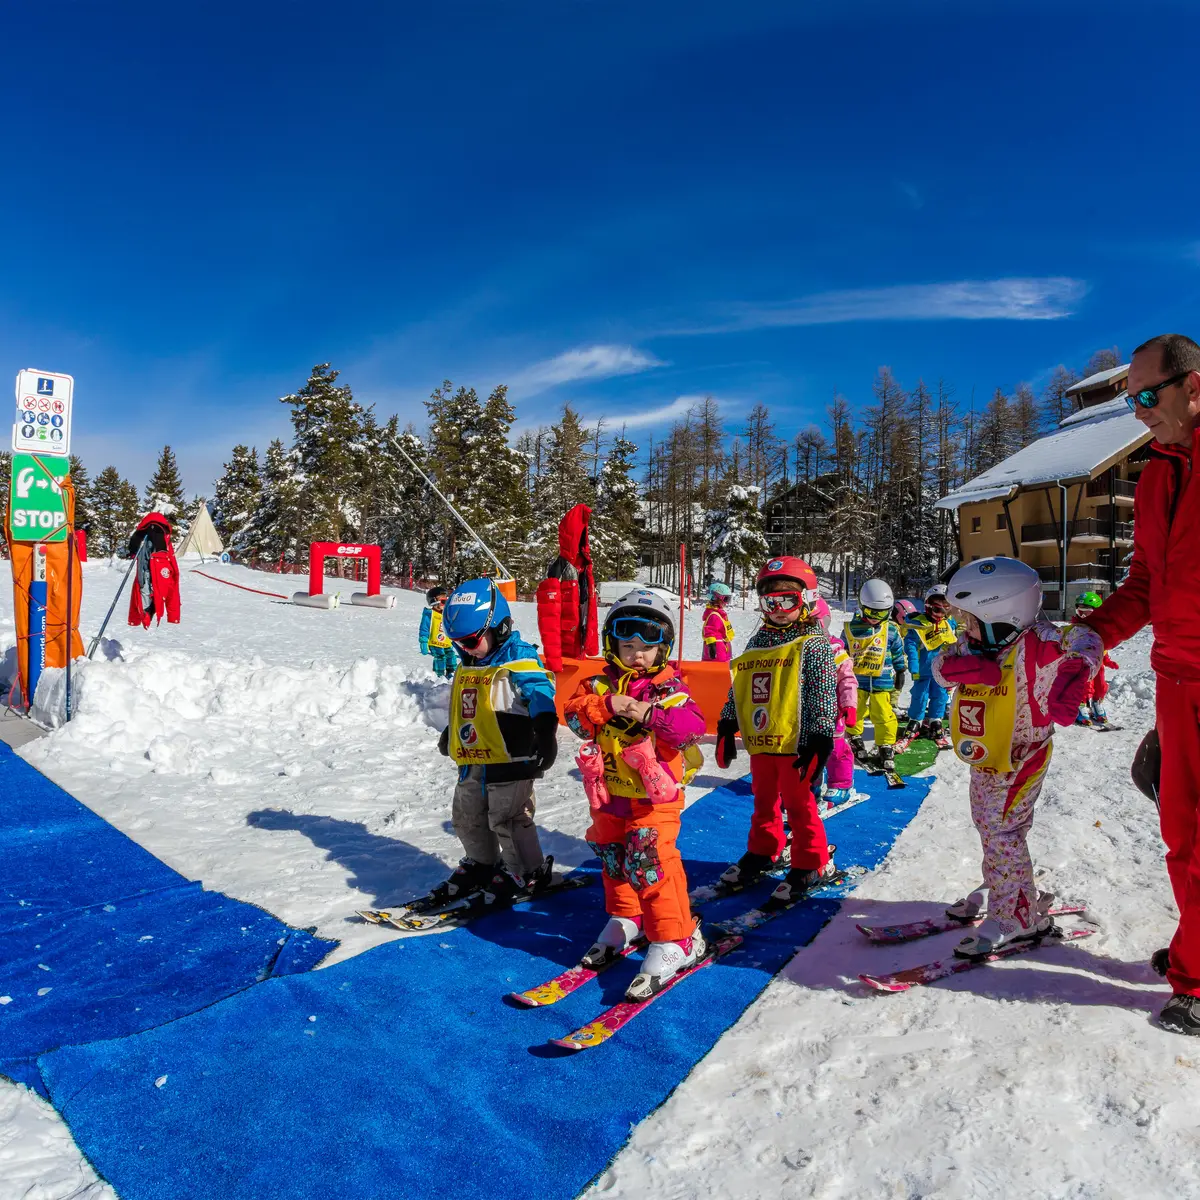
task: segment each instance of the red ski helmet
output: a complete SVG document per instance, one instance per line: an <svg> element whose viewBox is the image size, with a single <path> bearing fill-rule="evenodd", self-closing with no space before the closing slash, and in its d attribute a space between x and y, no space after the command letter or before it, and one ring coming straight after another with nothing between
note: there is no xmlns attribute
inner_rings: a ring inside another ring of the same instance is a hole
<svg viewBox="0 0 1200 1200"><path fill-rule="evenodd" d="M759 596L770 590L776 582L795 581L799 583L803 591L806 602L811 606L815 602L819 593L817 576L809 564L801 558L792 556L783 556L769 559L760 570L756 579L756 590Z"/></svg>

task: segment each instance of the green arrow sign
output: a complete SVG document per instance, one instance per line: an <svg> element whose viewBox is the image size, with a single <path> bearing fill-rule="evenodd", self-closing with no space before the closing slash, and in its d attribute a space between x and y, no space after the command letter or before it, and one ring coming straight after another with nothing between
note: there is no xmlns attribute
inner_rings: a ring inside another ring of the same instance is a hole
<svg viewBox="0 0 1200 1200"><path fill-rule="evenodd" d="M66 539L66 516L64 498L57 481L69 473L69 460L64 457L38 456L22 453L13 453L11 468L9 534L13 541L34 542L58 542Z"/></svg>

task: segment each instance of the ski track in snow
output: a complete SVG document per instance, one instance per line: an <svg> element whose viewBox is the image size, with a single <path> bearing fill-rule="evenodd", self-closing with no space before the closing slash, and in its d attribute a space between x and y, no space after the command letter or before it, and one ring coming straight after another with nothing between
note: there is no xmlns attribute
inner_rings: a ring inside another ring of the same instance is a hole
<svg viewBox="0 0 1200 1200"><path fill-rule="evenodd" d="M967 813L965 766L943 754L931 795L881 869L866 877L831 925L789 965L661 1108L633 1131L632 1140L587 1193L630 1198L768 1197L1091 1198L1200 1196L1200 1047L1151 1023L1169 991L1144 963L1168 939L1175 923L1154 809L1127 780L1133 750L1154 717L1147 633L1118 650L1108 709L1123 731L1061 730L1031 839L1041 887L1089 904L1101 931L1076 947L1057 947L900 995L869 994L856 977L948 955L954 933L893 947L868 945L854 929L855 921L903 921L930 915L978 882L978 842ZM130 630L120 604L96 662L77 671L77 719L20 751L30 762L182 874L342 942L331 963L401 934L356 922L352 910L400 901L442 878L460 854L448 822L453 770L435 750L449 695L415 645L421 596L399 592L396 610L311 610L247 593L183 573L183 625ZM114 1195L83 1159L54 1110L21 1087L0 1080L0 1200L100 1200ZM558 764L536 790L544 846L566 867L592 856L582 839L589 819L572 760L574 739L564 734ZM101 562L86 565L82 629L96 630L125 567ZM205 570L247 585L289 593L304 581L211 564ZM744 756L726 773L707 763L690 798L746 770ZM733 609L739 646L757 622L753 611ZM691 611L684 653L699 656L699 611ZM51 672L39 697L49 717L62 677ZM519 604L516 624L536 641L533 605ZM12 651L13 624L6 605L0 620L0 651Z"/></svg>

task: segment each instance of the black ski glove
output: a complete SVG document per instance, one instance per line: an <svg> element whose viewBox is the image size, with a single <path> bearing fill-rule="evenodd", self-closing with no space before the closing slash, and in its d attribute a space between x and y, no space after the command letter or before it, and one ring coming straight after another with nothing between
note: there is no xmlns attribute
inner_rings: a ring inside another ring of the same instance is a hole
<svg viewBox="0 0 1200 1200"><path fill-rule="evenodd" d="M894 691L897 696L902 692L907 681L907 673L903 669L895 673L895 682Z"/></svg>
<svg viewBox="0 0 1200 1200"><path fill-rule="evenodd" d="M533 726L535 742L535 764L539 774L549 769L556 761L558 750L557 736L558 728L558 720L557 713L543 713L533 718Z"/></svg>
<svg viewBox="0 0 1200 1200"><path fill-rule="evenodd" d="M729 719L718 720L717 726L716 761L718 766L723 769L737 758L736 736L738 732L737 720Z"/></svg>
<svg viewBox="0 0 1200 1200"><path fill-rule="evenodd" d="M449 756L449 726L444 728L439 737L438 748L439 753L444 756Z"/></svg>
<svg viewBox="0 0 1200 1200"><path fill-rule="evenodd" d="M818 780L833 749L833 738L829 735L812 733L800 743L793 765L800 773L805 782L811 784Z"/></svg>

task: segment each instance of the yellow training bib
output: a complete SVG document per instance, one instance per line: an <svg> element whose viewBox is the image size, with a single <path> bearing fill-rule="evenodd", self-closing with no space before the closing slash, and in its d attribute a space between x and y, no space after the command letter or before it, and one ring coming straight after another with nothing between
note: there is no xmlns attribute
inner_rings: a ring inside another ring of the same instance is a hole
<svg viewBox="0 0 1200 1200"><path fill-rule="evenodd" d="M706 636L703 640L705 644L714 644L720 640L723 640L731 643L735 635L734 629L727 617L721 610L711 609L706 609L702 623L706 623L709 613L715 612L720 616L724 626L724 638L720 639Z"/></svg>
<svg viewBox="0 0 1200 1200"><path fill-rule="evenodd" d="M921 624L915 626L920 640L925 649L935 651L944 646L954 644L957 640L957 633L952 621L946 621L937 626Z"/></svg>
<svg viewBox="0 0 1200 1200"><path fill-rule="evenodd" d="M964 684L957 689L951 713L951 735L955 752L958 757L972 766L993 773L1009 773L1014 769L1012 759L1012 743L1016 718L1016 683L1014 665L1002 666L1002 679L996 687L977 684Z"/></svg>
<svg viewBox="0 0 1200 1200"><path fill-rule="evenodd" d="M783 645L746 650L732 661L734 703L743 744L748 753L796 754L800 736L801 656L810 634Z"/></svg>
<svg viewBox="0 0 1200 1200"><path fill-rule="evenodd" d="M431 609L431 616L428 643L430 647L442 649L451 648L452 642L443 630L443 613L435 609Z"/></svg>
<svg viewBox="0 0 1200 1200"><path fill-rule="evenodd" d="M852 633L848 625L844 632L847 648L853 660L856 675L866 677L877 677L882 675L887 653L889 630L889 621L884 621L873 633L859 637Z"/></svg>
<svg viewBox="0 0 1200 1200"><path fill-rule="evenodd" d="M618 728L612 720L596 731L595 740L602 753L605 770L605 781L609 795L646 801L647 795L641 775L623 758L621 751L634 743L648 739L654 746L658 742L653 734L636 724L629 728ZM668 754L663 764L668 773L679 782L685 784L695 775L696 768L686 771L686 759L678 754ZM601 695L611 692L624 693L624 679L616 688L604 675L593 678L592 687L594 694ZM687 702L687 693L679 692L656 701L660 708L670 708Z"/></svg>
<svg viewBox="0 0 1200 1200"><path fill-rule="evenodd" d="M460 666L455 674L450 703L449 747L450 755L460 766L485 765L529 760L530 755L515 759L508 753L497 718L497 709L506 709L511 702L514 691L510 676L514 672L546 671L537 660L518 660L486 667Z"/></svg>

